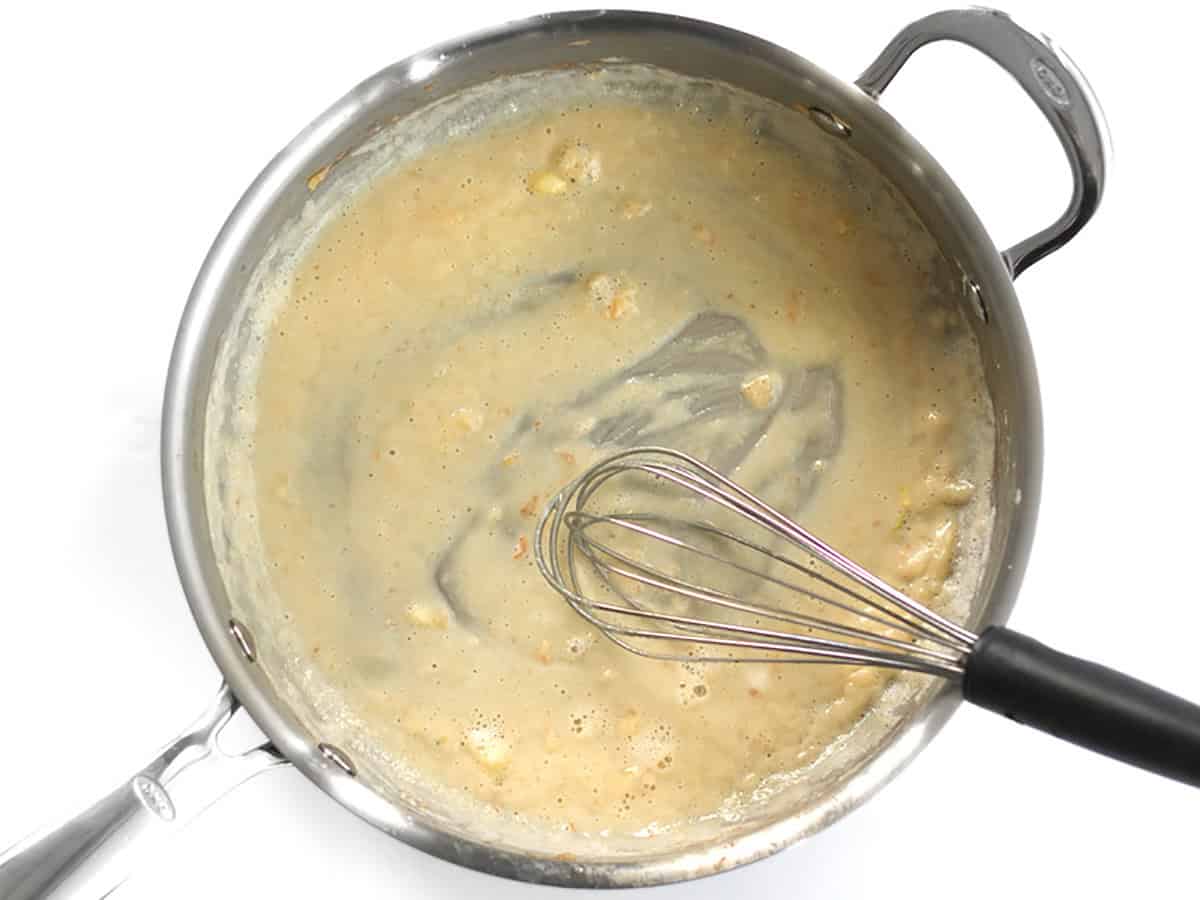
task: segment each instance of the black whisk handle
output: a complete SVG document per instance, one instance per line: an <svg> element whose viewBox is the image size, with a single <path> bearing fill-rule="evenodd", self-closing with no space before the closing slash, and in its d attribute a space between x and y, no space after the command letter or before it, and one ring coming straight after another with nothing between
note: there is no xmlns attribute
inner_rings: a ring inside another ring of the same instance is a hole
<svg viewBox="0 0 1200 900"><path fill-rule="evenodd" d="M1056 651L1020 633L994 626L983 631L966 661L962 685L965 700L1090 750L1200 788L1200 706L1104 666Z"/></svg>

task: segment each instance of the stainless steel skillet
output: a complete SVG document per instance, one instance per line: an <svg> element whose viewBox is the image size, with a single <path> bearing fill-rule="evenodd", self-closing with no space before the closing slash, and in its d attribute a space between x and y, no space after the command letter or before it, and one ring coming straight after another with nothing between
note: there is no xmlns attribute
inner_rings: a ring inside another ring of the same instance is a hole
<svg viewBox="0 0 1200 900"><path fill-rule="evenodd" d="M1012 279L1071 238L1094 212L1104 186L1106 141L1102 118L1084 80L1061 51L994 11L972 9L937 13L904 29L854 83L843 82L774 44L707 23L675 17L629 12L573 12L529 19L442 45L391 66L358 86L301 132L264 170L233 211L199 273L180 326L166 389L162 461L168 525L180 577L199 628L226 681L210 709L148 764L74 819L41 831L0 857L0 897L101 897L128 873L133 855L172 832L232 787L272 766L293 763L317 785L370 823L429 853L494 874L535 882L588 886L648 885L700 877L758 859L824 827L864 801L899 771L937 731L958 703L951 691L934 692L857 765L800 802L768 811L752 821L637 852L604 848L583 853L553 853L456 821L441 810L389 794L365 756L344 741L334 743L298 698L271 678L271 635L242 620L220 572L206 501L202 456L214 374L252 275L280 228L301 213L312 193L335 185L343 160L379 129L447 97L499 76L621 59L724 82L787 105L870 162L902 193L961 274L962 296L980 344L998 425L994 479L995 521L987 568L973 606L971 626L1005 621L1015 598L1032 535L1040 483L1041 421L1035 370ZM879 95L914 50L935 40L954 40L976 48L1010 72L1051 123L1066 151L1075 183L1069 208L1048 228L1002 252L995 248L973 211L944 171L878 103ZM215 736L241 705L268 736L271 743L232 758L216 748Z"/></svg>

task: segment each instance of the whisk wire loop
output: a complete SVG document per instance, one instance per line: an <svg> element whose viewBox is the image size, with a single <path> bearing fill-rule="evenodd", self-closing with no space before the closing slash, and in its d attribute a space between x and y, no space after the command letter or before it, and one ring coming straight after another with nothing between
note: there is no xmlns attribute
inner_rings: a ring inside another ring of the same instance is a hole
<svg viewBox="0 0 1200 900"><path fill-rule="evenodd" d="M544 577L580 614L620 646L645 657L688 662L797 662L871 665L959 678L976 635L897 591L749 491L694 457L668 448L649 447L623 451L590 468L548 502L536 530L535 560ZM640 477L640 486L672 490L687 503L687 517L646 512L590 511L602 492ZM715 515L730 515L765 532L768 540L798 548L811 558L811 565L762 541L714 524ZM789 594L810 599L819 608L848 614L848 622L787 607ZM692 570L741 579L735 589L710 585L690 575ZM646 549L670 553L671 567L647 559ZM785 602L766 602L759 597L767 589L783 590ZM611 537L631 542L632 549L615 545Z"/></svg>

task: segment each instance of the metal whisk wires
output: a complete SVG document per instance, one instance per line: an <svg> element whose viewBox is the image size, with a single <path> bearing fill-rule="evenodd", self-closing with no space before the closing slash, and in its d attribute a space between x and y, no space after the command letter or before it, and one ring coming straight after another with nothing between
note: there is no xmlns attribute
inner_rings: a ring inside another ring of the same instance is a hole
<svg viewBox="0 0 1200 900"><path fill-rule="evenodd" d="M544 577L573 608L617 644L644 657L687 662L816 662L870 665L960 678L976 635L896 590L751 493L691 455L665 448L638 448L616 454L587 470L548 503L537 528L534 557Z"/></svg>

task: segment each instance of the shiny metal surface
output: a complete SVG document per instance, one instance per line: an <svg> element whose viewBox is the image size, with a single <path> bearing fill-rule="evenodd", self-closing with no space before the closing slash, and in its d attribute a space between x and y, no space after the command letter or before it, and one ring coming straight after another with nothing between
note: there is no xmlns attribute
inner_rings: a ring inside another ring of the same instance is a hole
<svg viewBox="0 0 1200 900"><path fill-rule="evenodd" d="M1073 192L1067 208L1055 223L1005 250L1002 255L1013 277L1070 240L1094 214L1103 194L1111 142L1104 115L1086 79L1062 49L1049 38L1040 38L1016 24L1007 14L996 10L980 8L939 12L919 20L900 32L856 81L857 86L877 99L914 51L927 44L945 39L962 43L987 55L1013 76L1046 117L1064 148L1073 176Z"/></svg>
<svg viewBox="0 0 1200 900"><path fill-rule="evenodd" d="M318 117L272 160L244 194L214 242L189 296L172 355L163 412L162 471L168 529L179 575L198 628L233 693L222 695L231 710L235 695L272 742L234 766L242 778L287 758L318 786L368 822L422 850L475 869L525 881L582 886L642 886L700 877L762 858L831 823L862 803L899 771L939 729L959 700L956 692L944 689L917 711L878 753L842 778L830 793L721 841L701 843L679 852L583 859L527 853L452 827L419 808L387 801L326 746L272 688L248 634L231 628L231 605L215 561L205 510L202 457L206 403L216 355L253 271L281 227L300 213L313 191L338 179L338 163L381 128L426 105L496 77L564 66L596 65L615 59L653 65L695 77L719 80L788 106L813 110L819 125L869 160L897 187L963 275L964 302L987 315L974 317L999 429L994 476L995 520L988 564L971 625L1004 621L1014 601L1033 531L1041 474L1041 416L1033 361L1011 276L1071 237L1095 207L1104 180L1080 118L1087 86L1054 50L1001 17L966 10L924 20L903 31L859 82L865 90L831 76L797 55L758 38L700 21L649 13L584 11L534 17L431 48L372 75ZM1060 135L1089 152L1074 161L1077 201L1060 222L1001 256L960 192L933 158L874 100L916 46L942 38L959 39L990 53L1025 84L1041 85L1043 112L1065 97ZM162 833L161 822L125 785L68 825L29 839L4 858L5 897L48 897L71 877L81 882L70 896L99 897L96 886L114 882L97 874L128 834ZM166 789L178 812L172 764L207 748L201 774L217 756L193 736L148 766L143 775ZM142 797L158 795L144 780Z"/></svg>
<svg viewBox="0 0 1200 900"><path fill-rule="evenodd" d="M228 625L230 633L237 645L248 662L254 662L257 656L256 649L252 634L244 624L235 619L230 619Z"/></svg>
<svg viewBox="0 0 1200 900"><path fill-rule="evenodd" d="M826 110L816 107L810 107L808 111L810 119L823 130L835 137L842 138L849 138L852 134L852 129L841 118Z"/></svg>
<svg viewBox="0 0 1200 900"><path fill-rule="evenodd" d="M227 686L222 686L209 709L144 767L78 815L37 832L0 856L0 896L6 900L73 900L104 897L128 877L137 861L151 856L155 848L227 792L263 771L287 762L268 743L239 754L226 754L218 745L219 734L240 706Z"/></svg>
<svg viewBox="0 0 1200 900"><path fill-rule="evenodd" d="M682 662L845 663L921 672L953 679L961 677L977 635L901 593L703 461L673 448L645 447L626 450L593 465L549 501L538 523L534 549L537 566L549 584L584 618L622 648L649 658ZM598 497L615 489L623 496L643 496L664 512L610 510ZM793 611L797 593L819 604L820 614ZM827 617L834 609L852 613L863 626L839 623ZM670 515L673 500L688 499L688 519ZM678 599L685 602L688 614L677 611Z"/></svg>
<svg viewBox="0 0 1200 900"><path fill-rule="evenodd" d="M356 768L348 755L339 748L326 742L322 742L317 748L321 755L339 768L347 775L351 777L356 776L357 772Z"/></svg>
<svg viewBox="0 0 1200 900"><path fill-rule="evenodd" d="M838 118L840 139L868 158L902 192L967 280L978 284L990 314L978 333L998 421L1008 424L996 447L995 495L998 503L988 566L975 616L980 621L1004 621L1013 603L1031 537L1040 482L1041 426L1033 362L1008 267L965 200L934 159L863 90L832 77L800 57L757 38L702 22L644 13L580 12L539 17L439 47L388 68L357 87L298 136L253 184L222 231L198 277L179 331L165 405L163 459L168 521L180 575L200 630L231 685L274 744L320 787L368 821L405 842L452 861L509 878L577 886L639 886L699 877L766 856L843 816L892 778L938 729L959 701L956 690L942 691L910 718L900 735L828 793L757 829L680 852L572 860L530 854L450 828L422 811L384 802L361 775L352 779L319 752L324 736L309 733L271 688L260 667L247 665L224 631L230 603L215 567L205 516L200 461L207 389L217 347L251 272L276 230L302 207L309 195L308 179L354 149L382 123L491 78L556 66L595 64L615 58L660 66L686 75L721 80L788 106L816 107ZM336 164L323 183L337 177Z"/></svg>

